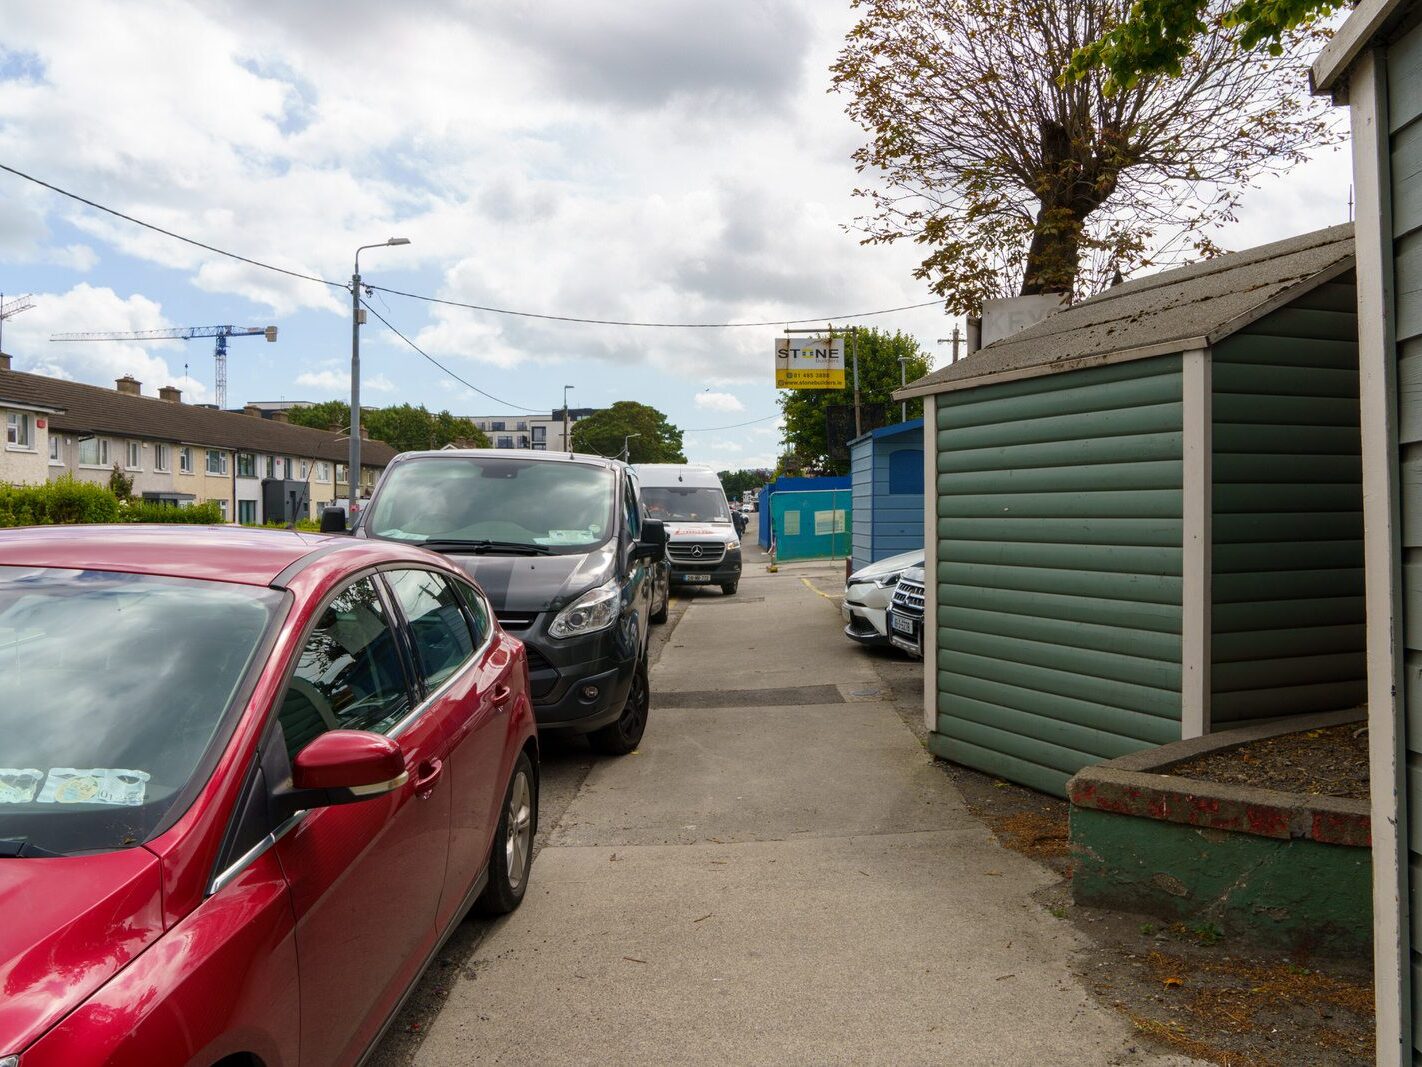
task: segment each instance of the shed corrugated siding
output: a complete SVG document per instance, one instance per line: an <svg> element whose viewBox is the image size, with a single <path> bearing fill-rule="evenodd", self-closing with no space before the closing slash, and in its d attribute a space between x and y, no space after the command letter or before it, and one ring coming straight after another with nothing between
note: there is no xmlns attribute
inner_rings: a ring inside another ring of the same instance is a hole
<svg viewBox="0 0 1422 1067"><path fill-rule="evenodd" d="M874 457L872 512L859 512L856 500L856 514L864 525L869 525L865 516L872 516L873 532L872 556L877 560L923 547L924 497L922 493L890 493L890 456L908 449L920 453L918 463L922 470L921 440L909 440L890 444L879 443Z"/></svg>
<svg viewBox="0 0 1422 1067"><path fill-rule="evenodd" d="M1217 727L1282 716L1351 707L1366 701L1363 531L1357 357L1356 292L1351 276L1318 288L1217 345L1213 353L1213 513L1212 721Z"/></svg>
<svg viewBox="0 0 1422 1067"><path fill-rule="evenodd" d="M874 484L874 443L872 439L865 439L854 444L851 448L851 478L854 515L859 517L852 530L852 566L857 570L874 561L873 529L870 519L873 513L871 500Z"/></svg>
<svg viewBox="0 0 1422 1067"><path fill-rule="evenodd" d="M1394 231L1394 293L1396 318L1399 461L1398 481L1402 519L1403 616L1402 622L1406 757L1406 795L1399 798L1407 813L1413 1046L1415 1063L1422 1060L1422 908L1422 562L1422 27L1406 34L1387 49L1388 101L1391 165L1391 191Z"/></svg>
<svg viewBox="0 0 1422 1067"><path fill-rule="evenodd" d="M958 762L1062 796L1067 779L1083 766L1180 738L1182 424L1180 356L1172 356L941 394L937 406L938 534L938 716L933 751Z"/></svg>

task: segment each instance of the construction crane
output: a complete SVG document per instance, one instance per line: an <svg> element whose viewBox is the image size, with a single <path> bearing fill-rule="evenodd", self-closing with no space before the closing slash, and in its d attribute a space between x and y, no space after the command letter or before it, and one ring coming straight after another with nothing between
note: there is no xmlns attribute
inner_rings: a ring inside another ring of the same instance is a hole
<svg viewBox="0 0 1422 1067"><path fill-rule="evenodd" d="M274 326L258 327L241 327L229 325L220 325L131 332L86 332L53 334L50 341L156 340L161 339L187 340L211 337L215 338L214 355L216 406L225 410L227 402L227 338L232 337L263 335L269 343L277 340L278 328Z"/></svg>
<svg viewBox="0 0 1422 1067"><path fill-rule="evenodd" d="M0 293L0 331L2 331L4 322L10 318L34 307L32 295L24 295L6 300L3 293ZM3 333L0 332L0 353L3 353Z"/></svg>

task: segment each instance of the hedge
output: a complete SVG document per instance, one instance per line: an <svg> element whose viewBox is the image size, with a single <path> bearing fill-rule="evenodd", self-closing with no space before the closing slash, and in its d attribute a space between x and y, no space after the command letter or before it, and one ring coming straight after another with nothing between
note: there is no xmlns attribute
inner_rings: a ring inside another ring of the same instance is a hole
<svg viewBox="0 0 1422 1067"><path fill-rule="evenodd" d="M211 501L182 508L146 501L122 501L106 486L84 482L66 476L46 484L17 486L0 484L0 527L133 522L147 523L221 524L225 522L219 504Z"/></svg>

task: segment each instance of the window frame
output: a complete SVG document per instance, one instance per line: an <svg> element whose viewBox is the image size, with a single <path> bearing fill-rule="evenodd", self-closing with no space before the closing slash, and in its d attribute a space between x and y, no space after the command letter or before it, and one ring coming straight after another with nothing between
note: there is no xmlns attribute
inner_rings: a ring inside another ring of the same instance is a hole
<svg viewBox="0 0 1422 1067"><path fill-rule="evenodd" d="M441 697L445 691L468 671L482 661L492 641L493 629L492 623L493 615L486 600L483 608L491 621L482 640L474 641L476 630L465 596L460 589L461 579L435 567L413 562L383 563L379 569L386 586L389 598L398 614L404 635L410 665L417 688L424 694L420 707ZM422 676L418 649L415 645L412 626L388 577L394 571L422 571L438 575L452 588L463 620L470 636L472 648L467 660L433 688L427 687Z"/></svg>
<svg viewBox="0 0 1422 1067"><path fill-rule="evenodd" d="M236 477L256 478L256 457L254 453L246 452L238 452L236 460Z"/></svg>
<svg viewBox="0 0 1422 1067"><path fill-rule="evenodd" d="M169 445L165 443L154 443L154 470L158 473L171 473Z"/></svg>
<svg viewBox="0 0 1422 1067"><path fill-rule="evenodd" d="M5 446L6 450L36 452L35 420L32 413L23 411L7 411L6 416L6 433ZM15 440L11 440L12 428L15 432Z"/></svg>
<svg viewBox="0 0 1422 1067"><path fill-rule="evenodd" d="M140 441L128 439L125 443L125 469L131 471L142 471L142 445ZM136 456L137 462L133 462Z"/></svg>
<svg viewBox="0 0 1422 1067"><path fill-rule="evenodd" d="M53 432L49 432L48 437L49 458L48 462L50 466L63 466L64 462L62 452L62 444L61 437Z"/></svg>
<svg viewBox="0 0 1422 1067"><path fill-rule="evenodd" d="M228 453L224 450L208 448L205 452L205 458L204 471L205 475L213 477L226 477L229 471ZM214 457L217 461L218 470L212 469Z"/></svg>
<svg viewBox="0 0 1422 1067"><path fill-rule="evenodd" d="M83 455L86 439L80 439L79 446L78 466L94 469L109 469L111 452L109 439L99 435L94 435L86 440L93 441L96 454L96 462L86 462Z"/></svg>
<svg viewBox="0 0 1422 1067"><path fill-rule="evenodd" d="M195 474L195 462L194 449L190 446L179 446L179 474L191 475Z"/></svg>

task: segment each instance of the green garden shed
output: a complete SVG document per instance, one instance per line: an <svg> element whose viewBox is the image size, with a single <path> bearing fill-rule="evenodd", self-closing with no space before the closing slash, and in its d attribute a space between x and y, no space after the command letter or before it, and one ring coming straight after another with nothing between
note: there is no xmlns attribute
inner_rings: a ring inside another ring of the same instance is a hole
<svg viewBox="0 0 1422 1067"><path fill-rule="evenodd" d="M1089 764L1202 733L1286 716L1357 706L1365 700L1365 635L1356 298L1351 227L1341 226L1120 284L910 384L898 396L925 400L926 632L925 717L937 755L1061 796L1070 775Z"/></svg>

